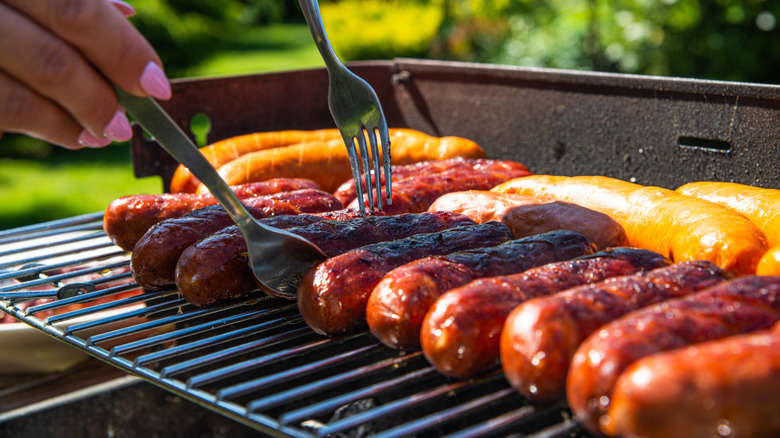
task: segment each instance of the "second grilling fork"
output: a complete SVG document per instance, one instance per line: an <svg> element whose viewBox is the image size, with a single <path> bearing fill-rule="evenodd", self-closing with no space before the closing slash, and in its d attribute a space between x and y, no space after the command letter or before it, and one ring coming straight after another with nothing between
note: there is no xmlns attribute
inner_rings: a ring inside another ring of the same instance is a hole
<svg viewBox="0 0 780 438"><path fill-rule="evenodd" d="M336 56L328 40L322 21L317 0L298 0L310 30L325 63L329 77L328 102L331 114L344 140L348 153L361 213L365 214L363 190L363 183L365 183L366 195L370 211L383 208L382 184L380 180L384 179L387 204L391 204L391 157L389 136L385 118L378 98L372 87L365 81L347 69ZM381 144L384 173L384 178L381 177L379 159L378 143ZM362 166L361 170L355 143L358 144ZM375 178L372 188L371 170ZM370 156L366 139L371 148Z"/></svg>

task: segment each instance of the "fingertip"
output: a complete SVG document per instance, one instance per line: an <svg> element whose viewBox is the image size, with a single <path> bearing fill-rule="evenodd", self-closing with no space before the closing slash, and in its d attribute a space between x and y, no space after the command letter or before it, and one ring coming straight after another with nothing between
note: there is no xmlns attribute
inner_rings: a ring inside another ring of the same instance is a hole
<svg viewBox="0 0 780 438"><path fill-rule="evenodd" d="M126 17L130 17L135 15L136 11L131 5L123 1L119 0L108 0L116 9Z"/></svg>
<svg viewBox="0 0 780 438"><path fill-rule="evenodd" d="M94 136L88 131L85 128L80 134L77 139L78 144L84 147L93 148L98 148L106 146L112 141L107 138L101 139Z"/></svg>
<svg viewBox="0 0 780 438"><path fill-rule="evenodd" d="M151 60L144 69L139 80L139 84L144 91L151 96L163 100L167 100L171 98L172 94L170 83L162 69L158 64Z"/></svg>

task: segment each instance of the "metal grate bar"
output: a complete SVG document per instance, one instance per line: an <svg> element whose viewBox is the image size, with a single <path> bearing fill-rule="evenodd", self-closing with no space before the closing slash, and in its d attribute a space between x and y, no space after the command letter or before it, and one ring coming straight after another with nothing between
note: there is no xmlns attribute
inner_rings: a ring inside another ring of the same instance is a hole
<svg viewBox="0 0 780 438"><path fill-rule="evenodd" d="M128 311L110 318L110 322L117 322L123 320L148 316L148 315L166 310L170 310L178 308L185 304L184 300L176 300L176 301L169 303L148 307L146 307ZM97 327L105 323L91 322L85 322L87 323L76 324L68 328L67 334L71 334L80 331ZM127 302L135 298L144 298L141 296L116 301L123 301L123 304L130 304ZM107 308L118 307L121 306L103 306ZM140 303L144 300L133 300Z"/></svg>
<svg viewBox="0 0 780 438"><path fill-rule="evenodd" d="M114 347L111 351L112 356L120 355L162 344L168 342L185 339L190 336L216 329L228 324L242 322L263 316L263 314L255 311L248 311L244 313L236 315L231 315L219 320L189 327L178 329L165 333L149 337L144 339Z"/></svg>
<svg viewBox="0 0 780 438"><path fill-rule="evenodd" d="M560 411L560 407L553 406L542 410L534 405L527 405L505 414L494 417L489 420L470 428L464 429L452 434L446 436L449 438L454 438L477 437L501 429L510 425L517 426L521 421L531 419L549 413Z"/></svg>
<svg viewBox="0 0 780 438"><path fill-rule="evenodd" d="M142 356L136 359L136 364L141 365L160 361L200 350L230 341L236 340L249 335L263 332L275 328L280 321L286 322L295 319L300 319L296 317L285 318L261 323L243 329L217 335L213 335L204 339L178 345L167 349L163 351L153 353ZM178 365L184 366L182 363Z"/></svg>
<svg viewBox="0 0 780 438"><path fill-rule="evenodd" d="M422 352L414 352L403 356L386 359L339 374L275 394L271 396L254 400L249 403L247 408L249 412L254 412L271 407L300 398L304 396L308 396L336 386L342 385L353 379L384 369L395 366L402 362L421 357Z"/></svg>
<svg viewBox="0 0 780 438"><path fill-rule="evenodd" d="M47 230L58 229L55 233L60 233L72 226L89 222L99 221L99 225L102 229L103 212L97 212L78 216L30 225L2 231L0 231L0 239L6 239L12 236L19 236L36 233L36 237ZM9 243L4 240L0 240L0 244L4 244ZM25 239L31 239L28 235Z"/></svg>
<svg viewBox="0 0 780 438"><path fill-rule="evenodd" d="M0 256L9 256L35 250L50 248L62 245L62 243L60 242L48 240L42 240L37 244L24 247L20 247L5 251L0 254ZM100 238L104 240L105 234L100 231L96 231L96 232L75 237L68 238L67 242L69 243L82 242ZM98 227L94 226L85 227L75 227L70 231L83 231L98 230ZM59 229L46 234L51 236L59 234ZM36 239L39 239L46 236L36 236Z"/></svg>
<svg viewBox="0 0 780 438"><path fill-rule="evenodd" d="M349 403L365 398L375 396L384 391L395 388L399 385L406 385L418 383L424 378L438 375L433 367L427 367L406 374L393 379L389 379L377 384L371 385L285 414L280 417L280 423L285 424L290 424L325 414ZM318 433L325 435L345 430L387 413L398 407L399 404L392 405L386 404L380 408L372 409L369 414L365 412L353 415L342 420L331 423L319 430ZM453 388L448 387L431 393L438 395L448 392ZM402 403L406 409L408 400Z"/></svg>
<svg viewBox="0 0 780 438"><path fill-rule="evenodd" d="M95 300L113 295L131 291L140 288L134 283L129 283L87 293L72 297L60 299L27 308L25 312L29 315L55 310L64 307L75 304L88 303ZM108 283L126 278L131 275L122 273L121 278L117 277L112 277Z"/></svg>
<svg viewBox="0 0 780 438"><path fill-rule="evenodd" d="M201 368L226 359L232 357L251 352L259 348L275 344L280 342L297 338L309 335L308 327L292 330L281 334L261 339L200 357L163 368L162 375L167 377Z"/></svg>
<svg viewBox="0 0 780 438"><path fill-rule="evenodd" d="M273 383L288 379L304 377L318 371L323 371L333 366L338 365L354 357L362 356L379 349L379 345L375 344L358 348L354 350L316 361L280 372L224 388L217 393L219 399L230 399L257 391ZM317 342L308 344L253 360L241 363L191 378L188 383L191 387L213 382L220 376L223 369L232 374L244 372L293 355L297 355L319 347L327 346L336 341L324 339Z"/></svg>

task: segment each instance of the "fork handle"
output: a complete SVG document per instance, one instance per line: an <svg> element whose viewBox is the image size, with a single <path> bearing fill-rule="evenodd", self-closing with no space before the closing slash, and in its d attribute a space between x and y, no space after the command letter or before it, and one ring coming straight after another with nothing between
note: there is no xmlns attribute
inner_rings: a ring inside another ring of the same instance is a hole
<svg viewBox="0 0 780 438"><path fill-rule="evenodd" d="M343 65L333 51L326 34L322 20L317 0L298 0L306 21L317 46L325 63L329 71L332 66L337 68Z"/></svg>

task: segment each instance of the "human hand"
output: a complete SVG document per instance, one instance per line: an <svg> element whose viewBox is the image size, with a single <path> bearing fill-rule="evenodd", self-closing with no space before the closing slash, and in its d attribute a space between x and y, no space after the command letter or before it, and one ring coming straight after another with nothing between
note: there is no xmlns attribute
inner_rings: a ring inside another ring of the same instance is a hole
<svg viewBox="0 0 780 438"><path fill-rule="evenodd" d="M21 133L71 149L105 146L112 141L126 141L133 135L127 119L117 102L112 83L137 96L152 96L165 101L171 97L170 85L161 67L162 63L153 48L125 17L134 14L135 10L127 3L116 0L0 0L0 137L3 131Z"/></svg>

